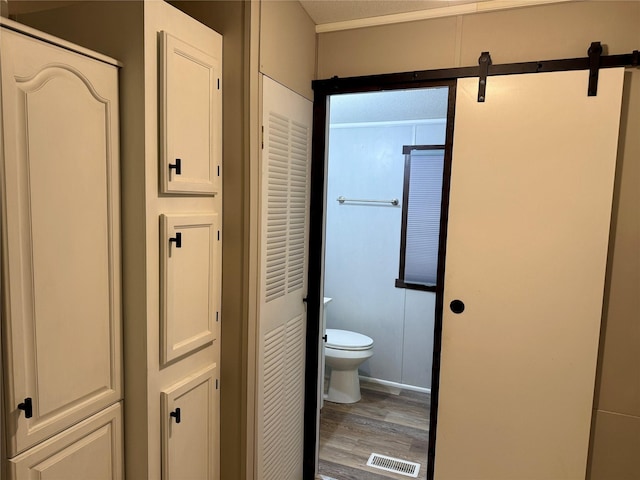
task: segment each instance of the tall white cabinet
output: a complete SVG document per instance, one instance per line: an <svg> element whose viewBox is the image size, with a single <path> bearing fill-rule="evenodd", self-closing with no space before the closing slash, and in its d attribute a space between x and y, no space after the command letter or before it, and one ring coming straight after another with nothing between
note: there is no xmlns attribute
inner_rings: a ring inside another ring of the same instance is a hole
<svg viewBox="0 0 640 480"><path fill-rule="evenodd" d="M115 61L5 20L0 28L1 94L1 118L0 179L2 214L2 328L5 452L8 462L3 460L3 470L12 478L42 477L79 478L88 474L94 478L116 479L122 477L122 375L120 222L118 98L118 69Z"/></svg>
<svg viewBox="0 0 640 480"><path fill-rule="evenodd" d="M222 36L161 0L119 2L73 2L69 6L22 17L34 27L114 57L124 63L120 73L121 141L124 389L124 444L126 478L175 480L187 478L214 480L219 478L220 325L223 320L220 306L222 242L222 129Z"/></svg>

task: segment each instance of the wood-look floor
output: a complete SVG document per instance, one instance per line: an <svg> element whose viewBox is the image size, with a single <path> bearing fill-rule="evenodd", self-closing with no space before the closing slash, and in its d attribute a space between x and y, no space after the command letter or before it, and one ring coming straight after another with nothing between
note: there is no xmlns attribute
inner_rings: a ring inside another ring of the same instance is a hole
<svg viewBox="0 0 640 480"><path fill-rule="evenodd" d="M430 395L365 382L361 382L361 401L354 404L338 404L325 401L321 414L319 474L325 477L341 480L370 480L409 479L410 477L366 466L367 460L372 452L421 464L418 478L422 479L426 478L426 463L427 453Z"/></svg>

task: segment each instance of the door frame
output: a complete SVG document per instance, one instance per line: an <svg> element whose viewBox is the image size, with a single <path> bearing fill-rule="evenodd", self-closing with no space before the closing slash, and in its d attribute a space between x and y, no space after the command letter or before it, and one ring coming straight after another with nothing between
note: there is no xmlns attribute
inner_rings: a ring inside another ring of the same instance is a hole
<svg viewBox="0 0 640 480"><path fill-rule="evenodd" d="M456 89L457 80L453 78L428 80L412 82L395 82L381 85L377 76L368 76L350 80L358 80L346 88L336 88L329 92L315 92L313 126L310 195L310 231L307 302L307 350L305 378L304 478L314 478L317 460L319 413L317 398L318 384L323 380L318 378L318 371L321 301L323 294L325 201L328 130L327 116L329 96L354 93L448 87L444 166L442 188L436 293L434 325L430 419L427 471L427 478L431 478L435 454L435 441L439 379L442 322L443 288L451 165L452 159Z"/></svg>
<svg viewBox="0 0 640 480"><path fill-rule="evenodd" d="M328 97L335 94L358 93L397 89L408 89L451 84L449 102L458 78L478 77L480 81L488 82L490 76L580 70L590 70L589 86L585 85L585 95L597 94L598 68L606 68L638 66L638 51L622 55L601 56L600 42L593 42L588 50L589 57L492 65L489 52L482 52L477 66L352 77L315 80L312 84L314 92L311 172L310 187L309 263L308 268L305 389L303 478L311 480L315 477L319 418L320 411L317 401L320 308L323 292L323 266L325 198L326 183L325 174L328 135L327 122ZM427 480L434 480L435 445L437 418L443 302L444 259L446 254L446 242L450 170L452 158L449 153L449 158L445 157L445 168L443 186L443 201L441 219L435 314L434 349L427 473ZM455 92L454 103L449 105L448 115L455 115ZM447 141L454 138L447 124Z"/></svg>

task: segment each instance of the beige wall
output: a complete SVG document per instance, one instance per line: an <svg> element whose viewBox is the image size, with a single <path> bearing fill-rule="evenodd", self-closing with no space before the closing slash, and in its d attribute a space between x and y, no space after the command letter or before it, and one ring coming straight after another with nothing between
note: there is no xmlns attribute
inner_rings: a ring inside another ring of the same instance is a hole
<svg viewBox="0 0 640 480"><path fill-rule="evenodd" d="M600 41L607 45L609 54L628 53L640 47L640 2L580 2L533 7L320 34L318 38L318 78L340 77L475 65L481 51L490 51L494 64L562 58L584 57L591 41ZM640 174L640 81L640 69L626 72L624 97L603 323L594 409L589 479L607 480L640 479L640 356L640 326L637 321L640 308Z"/></svg>
<svg viewBox="0 0 640 480"><path fill-rule="evenodd" d="M311 80L315 79L316 55L316 41L315 26L306 12L297 1L262 1L260 11L260 71L264 74L311 100L313 99L313 93L311 87Z"/></svg>
<svg viewBox="0 0 640 480"><path fill-rule="evenodd" d="M567 3L421 21L319 34L318 39L318 78L340 77L475 65L481 51L490 51L494 64L562 58L584 57L591 41L601 41L608 46L608 54L628 53L638 46L638 1L622 2L585 2Z"/></svg>
<svg viewBox="0 0 640 480"><path fill-rule="evenodd" d="M640 479L640 321L640 192L640 95L640 69L626 74L619 144L610 245L607 280L596 389L595 410L591 442L591 479ZM636 26L640 18L636 14Z"/></svg>

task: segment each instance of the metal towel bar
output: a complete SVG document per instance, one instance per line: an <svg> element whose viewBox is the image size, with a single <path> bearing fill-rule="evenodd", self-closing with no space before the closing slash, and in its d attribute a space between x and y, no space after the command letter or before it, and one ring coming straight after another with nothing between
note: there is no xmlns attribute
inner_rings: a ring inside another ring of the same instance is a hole
<svg viewBox="0 0 640 480"><path fill-rule="evenodd" d="M369 203L381 203L385 204L388 203L394 206L399 205L399 199L383 200L360 199L350 199L343 197L345 196L341 196L336 199L340 204L344 204L346 202Z"/></svg>

